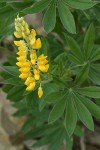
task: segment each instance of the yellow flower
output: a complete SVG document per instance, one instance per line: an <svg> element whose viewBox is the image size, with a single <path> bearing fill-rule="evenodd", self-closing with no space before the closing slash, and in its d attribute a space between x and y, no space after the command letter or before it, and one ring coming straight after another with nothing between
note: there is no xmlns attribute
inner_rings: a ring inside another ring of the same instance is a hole
<svg viewBox="0 0 100 150"><path fill-rule="evenodd" d="M32 64L35 65L37 59L36 50L33 50L30 55L31 61Z"/></svg>
<svg viewBox="0 0 100 150"><path fill-rule="evenodd" d="M16 65L20 67L23 67L24 65L24 63L22 62L17 62Z"/></svg>
<svg viewBox="0 0 100 150"><path fill-rule="evenodd" d="M32 77L30 76L26 79L25 84L25 85L29 85L31 83L35 82L35 79Z"/></svg>
<svg viewBox="0 0 100 150"><path fill-rule="evenodd" d="M25 67L30 67L31 64L30 61L26 61L24 64Z"/></svg>
<svg viewBox="0 0 100 150"><path fill-rule="evenodd" d="M38 38L35 42L32 47L34 49L40 49L42 45L41 42L40 38Z"/></svg>
<svg viewBox="0 0 100 150"><path fill-rule="evenodd" d="M21 62L25 61L26 60L26 56L19 56L21 57L17 57L17 60Z"/></svg>
<svg viewBox="0 0 100 150"><path fill-rule="evenodd" d="M36 38L34 37L30 39L30 44L31 46L34 45L35 41L36 43Z"/></svg>
<svg viewBox="0 0 100 150"><path fill-rule="evenodd" d="M38 65L39 70L43 72L47 72L49 68L49 64L45 65Z"/></svg>
<svg viewBox="0 0 100 150"><path fill-rule="evenodd" d="M35 80L39 80L40 78L40 71L36 69L34 69L33 73L34 71L34 76Z"/></svg>
<svg viewBox="0 0 100 150"><path fill-rule="evenodd" d="M31 29L31 34L34 38L36 35L36 31L33 29Z"/></svg>
<svg viewBox="0 0 100 150"><path fill-rule="evenodd" d="M19 49L17 50L22 51L27 51L29 49L25 46L21 46L17 48Z"/></svg>
<svg viewBox="0 0 100 150"><path fill-rule="evenodd" d="M38 63L37 63L39 70L43 72L47 72L49 68L49 64L46 63L48 63L47 56L43 56L45 55L43 54L39 56L38 59Z"/></svg>
<svg viewBox="0 0 100 150"><path fill-rule="evenodd" d="M20 77L18 78L25 79L29 76L29 73L23 73L18 76Z"/></svg>
<svg viewBox="0 0 100 150"><path fill-rule="evenodd" d="M30 67L24 68L26 67L23 67L18 70L22 73L28 73L30 71Z"/></svg>
<svg viewBox="0 0 100 150"><path fill-rule="evenodd" d="M36 83L35 82L31 82L33 83L30 83L28 87L27 86L26 91L32 91L35 87Z"/></svg>
<svg viewBox="0 0 100 150"><path fill-rule="evenodd" d="M26 56L26 51L20 51L16 53L18 54L16 55L22 56Z"/></svg>
<svg viewBox="0 0 100 150"><path fill-rule="evenodd" d="M43 94L43 91L41 85L38 89L38 94L39 98L41 98Z"/></svg>

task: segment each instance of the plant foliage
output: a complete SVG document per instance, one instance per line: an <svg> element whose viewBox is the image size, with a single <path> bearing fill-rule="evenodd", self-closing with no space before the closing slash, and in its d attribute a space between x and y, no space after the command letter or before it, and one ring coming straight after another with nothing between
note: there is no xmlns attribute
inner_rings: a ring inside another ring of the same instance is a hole
<svg viewBox="0 0 100 150"><path fill-rule="evenodd" d="M23 1L15 0L0 0L0 36L3 38L8 35L13 34L14 28L14 19L17 15L24 16L28 14L42 13L43 15L42 23L43 23L44 30L48 33L46 37L40 36L42 43L42 47L40 50L46 55L48 55L50 67L48 72L45 76L43 82L43 89L44 93L40 101L37 95L37 87L32 92L26 92L25 89L24 81L19 79L19 74L18 67L15 66L16 60L16 48L9 58L8 56L8 62L3 65L0 65L2 69L1 75L4 79L3 83L4 85L3 89L7 94L8 99L13 102L13 106L17 108L17 112L14 113L14 116L20 117L21 116L27 116L27 120L21 129L24 131L24 137L28 139L37 139L37 141L32 147L36 147L44 145L49 144L49 150L58 150L65 141L69 150L72 150L73 140L74 135L79 136L83 135L79 122L86 127L92 131L94 131L93 117L100 119L100 63L100 37L99 33L100 19L100 5L99 1L85 0L21 0ZM51 34L51 31L55 32L56 34Z"/></svg>

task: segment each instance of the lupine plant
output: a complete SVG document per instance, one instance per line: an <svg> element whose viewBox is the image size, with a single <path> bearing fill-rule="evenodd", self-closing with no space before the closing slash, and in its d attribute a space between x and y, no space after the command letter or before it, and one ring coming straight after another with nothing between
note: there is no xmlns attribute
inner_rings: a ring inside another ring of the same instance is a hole
<svg viewBox="0 0 100 150"><path fill-rule="evenodd" d="M13 46L14 50L8 58L8 60L5 64L0 66L3 70L1 74L4 79L3 83L4 85L3 89L7 94L7 98L11 101L13 106L17 108L17 112L13 115L19 117L25 115L27 119L22 128L24 134L24 138L31 139L37 142L31 146L35 147L47 145L49 150L59 150L62 144L65 144L68 149L72 150L74 140L74 136L83 136L83 128L87 127L92 133L94 130L94 124L93 117L100 119L100 66L99 62L100 56L100 4L99 0L27 0L0 0L0 29L1 43L3 43L4 36L13 35L14 39ZM24 20L24 16L28 14L34 14L37 13L42 13L42 23L45 31L47 36L37 35L36 30Z"/></svg>

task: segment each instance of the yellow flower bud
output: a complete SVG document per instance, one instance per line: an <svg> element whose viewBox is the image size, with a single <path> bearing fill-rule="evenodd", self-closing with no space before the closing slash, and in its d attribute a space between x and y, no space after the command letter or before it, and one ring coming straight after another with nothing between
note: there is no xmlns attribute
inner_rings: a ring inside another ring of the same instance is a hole
<svg viewBox="0 0 100 150"><path fill-rule="evenodd" d="M39 87L38 90L38 94L39 98L41 98L43 94L43 91L41 87Z"/></svg>
<svg viewBox="0 0 100 150"><path fill-rule="evenodd" d="M34 38L36 36L36 32L33 28L31 31L31 34Z"/></svg>
<svg viewBox="0 0 100 150"><path fill-rule="evenodd" d="M23 41L25 40L22 40L18 41L14 41L14 44L17 46L26 46L25 42Z"/></svg>
<svg viewBox="0 0 100 150"><path fill-rule="evenodd" d="M28 35L30 34L30 30L27 28L26 27L25 34Z"/></svg>
<svg viewBox="0 0 100 150"><path fill-rule="evenodd" d="M32 91L35 87L36 83L34 82L32 83L30 83L28 87L27 86L26 91Z"/></svg>
<svg viewBox="0 0 100 150"><path fill-rule="evenodd" d="M14 41L14 43L17 47L18 46L20 45L20 41Z"/></svg>
<svg viewBox="0 0 100 150"><path fill-rule="evenodd" d="M22 36L23 35L19 32L14 32L15 37L17 38L21 38Z"/></svg>
<svg viewBox="0 0 100 150"><path fill-rule="evenodd" d="M23 19L22 24L23 27L24 25L25 27L26 23Z"/></svg>
<svg viewBox="0 0 100 150"><path fill-rule="evenodd" d="M26 36L24 32L22 32L22 37L25 38Z"/></svg>
<svg viewBox="0 0 100 150"><path fill-rule="evenodd" d="M21 29L16 25L15 27L16 31L21 32Z"/></svg>

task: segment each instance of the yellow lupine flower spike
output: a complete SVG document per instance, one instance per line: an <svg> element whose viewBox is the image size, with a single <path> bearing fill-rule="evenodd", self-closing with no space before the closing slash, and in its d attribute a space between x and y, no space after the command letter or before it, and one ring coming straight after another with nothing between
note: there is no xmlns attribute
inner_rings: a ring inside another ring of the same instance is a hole
<svg viewBox="0 0 100 150"><path fill-rule="evenodd" d="M33 29L30 30L28 24L25 22L23 17L16 16L18 17L15 20L15 30L14 34L16 38L20 38L20 40L18 40L14 41L14 44L18 47L17 58L16 58L17 60L16 65L20 68L18 69L20 73L19 78L20 78L26 81L24 83L26 86L26 91L30 91L34 90L35 86L36 86L36 82L41 82L41 73L44 72L44 73L48 71L49 67L48 60L47 61L47 56L44 56L44 54L39 55L39 52L37 55L37 49L40 49L42 46L41 40L39 37L37 40L36 35L36 31ZM43 94L43 91L41 85L40 86L38 89L38 94L39 98L41 98Z"/></svg>

